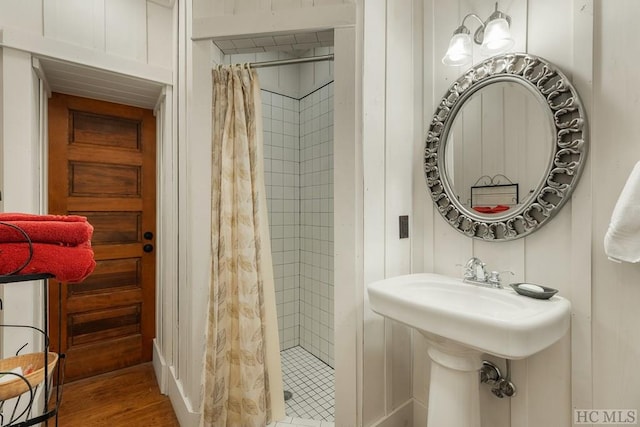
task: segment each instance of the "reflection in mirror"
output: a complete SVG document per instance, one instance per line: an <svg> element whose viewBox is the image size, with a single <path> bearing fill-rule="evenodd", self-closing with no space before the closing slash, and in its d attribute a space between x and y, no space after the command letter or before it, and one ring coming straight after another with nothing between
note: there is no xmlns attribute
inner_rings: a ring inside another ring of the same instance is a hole
<svg viewBox="0 0 640 427"><path fill-rule="evenodd" d="M483 87L468 98L457 113L449 132L446 143L445 160L449 185L461 205L481 215L494 215L506 212L530 201L546 174L553 146L552 119L542 98L526 86L512 81L498 81Z"/></svg>

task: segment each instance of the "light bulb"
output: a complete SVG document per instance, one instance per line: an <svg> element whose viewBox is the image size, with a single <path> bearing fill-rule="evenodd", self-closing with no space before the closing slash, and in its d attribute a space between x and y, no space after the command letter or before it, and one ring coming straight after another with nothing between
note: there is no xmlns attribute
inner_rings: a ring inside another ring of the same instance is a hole
<svg viewBox="0 0 640 427"><path fill-rule="evenodd" d="M460 33L455 33L451 38L448 49L442 60L443 64L450 66L456 66L465 65L471 62L472 50L472 43L470 35L467 33L462 32Z"/></svg>
<svg viewBox="0 0 640 427"><path fill-rule="evenodd" d="M515 42L511 36L507 20L503 18L497 18L489 21L486 25L483 42L481 48L481 54L489 56L506 52L514 46Z"/></svg>

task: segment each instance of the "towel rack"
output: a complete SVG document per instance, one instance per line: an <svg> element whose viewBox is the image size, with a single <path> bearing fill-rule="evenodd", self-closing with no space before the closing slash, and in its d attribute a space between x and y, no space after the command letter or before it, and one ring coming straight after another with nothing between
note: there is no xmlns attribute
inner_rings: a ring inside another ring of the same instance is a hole
<svg viewBox="0 0 640 427"><path fill-rule="evenodd" d="M26 275L8 275L0 276L0 284L34 281L41 281L43 293L43 329L28 325L18 325L0 324L0 328L26 328L33 329L41 333L43 337L43 374L36 377L42 377L43 391L43 408L41 414L33 414L33 404L39 385L39 381L35 384L30 384L26 377L29 375L20 376L21 380L26 382L26 390L21 394L14 397L17 399L10 415L6 421L3 411L5 401L0 399L0 426L24 427L36 425L55 417L55 425L58 426L58 412L61 401L65 354L58 354L57 363L58 367L55 385L50 388L50 377L55 366L54 362L50 360L48 328L49 324L49 316L48 307L49 303L48 294L49 279L55 277L50 274L30 274ZM28 394L29 401L25 409L17 413L22 397ZM49 397L54 388L55 392L55 404L49 410ZM61 349L61 334L58 336L58 349ZM58 285L58 298L61 299L61 293ZM28 417L23 421L17 421L24 416Z"/></svg>

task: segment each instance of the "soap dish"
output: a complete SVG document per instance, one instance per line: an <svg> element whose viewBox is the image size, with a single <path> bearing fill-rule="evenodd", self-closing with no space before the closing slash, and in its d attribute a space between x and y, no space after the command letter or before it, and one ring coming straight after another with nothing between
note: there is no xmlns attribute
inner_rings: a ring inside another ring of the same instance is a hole
<svg viewBox="0 0 640 427"><path fill-rule="evenodd" d="M521 295L537 299L549 299L559 291L556 289L539 285L534 286L538 286L544 290L542 291L534 291L521 287L521 285L535 285L530 283L513 283L509 285L515 290L515 292Z"/></svg>

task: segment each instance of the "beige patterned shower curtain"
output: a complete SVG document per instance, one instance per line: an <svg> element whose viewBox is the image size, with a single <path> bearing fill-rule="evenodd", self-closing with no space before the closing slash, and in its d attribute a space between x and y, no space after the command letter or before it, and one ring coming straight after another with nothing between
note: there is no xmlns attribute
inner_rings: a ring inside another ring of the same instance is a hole
<svg viewBox="0 0 640 427"><path fill-rule="evenodd" d="M263 167L261 100L257 73L246 66L235 65L213 69L212 198L212 258L204 373L204 387L201 426L232 427L261 427L284 416L284 407L274 286L268 226Z"/></svg>

